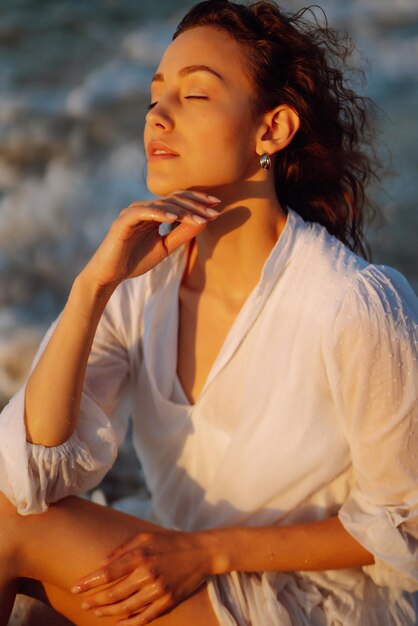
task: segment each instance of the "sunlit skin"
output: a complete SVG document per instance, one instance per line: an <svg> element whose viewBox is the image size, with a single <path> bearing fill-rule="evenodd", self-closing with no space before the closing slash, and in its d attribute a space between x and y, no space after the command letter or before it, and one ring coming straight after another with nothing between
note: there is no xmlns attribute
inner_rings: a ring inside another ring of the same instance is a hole
<svg viewBox="0 0 418 626"><path fill-rule="evenodd" d="M180 292L177 372L191 403L199 396L209 370L241 306L260 277L261 268L285 225L286 216L276 197L272 172L260 168L259 156L266 152L273 157L291 142L300 125L297 114L284 103L257 118L252 115L251 103L253 92L239 44L223 31L208 26L183 33L170 45L162 59L152 85L151 110L147 113L144 140L148 153L148 184L156 199L131 203L116 219L98 250L76 279L56 329L26 388L26 418L27 440L52 447L66 441L76 428L83 378L90 349L101 314L116 286L127 278L140 275L152 268L180 245L188 244L192 249ZM39 596L46 593L51 605L78 625L143 624L213 626L217 624L203 583L208 576L231 571L268 571L319 570L361 566L373 562L373 557L345 531L337 518L292 526L224 529L193 533L169 531L77 498L67 498L52 506L46 514L23 517L0 494L0 623L6 623L15 592L24 577L42 581L42 585L26 585L25 592ZM168 236L161 238L157 231L161 222L181 222ZM160 143L177 155L158 154ZM199 64L211 69L194 71Z"/></svg>
<svg viewBox="0 0 418 626"><path fill-rule="evenodd" d="M186 32L171 43L163 57L151 85L151 108L146 117L144 140L145 147L153 140L165 142L179 154L178 158L161 161L149 160L147 184L151 192L158 194L167 194L179 189L197 189L221 194L223 186L228 186L232 199L234 193L238 193L243 181L262 180L257 153L257 130L261 120L253 118L251 107L251 86L241 59L239 44L224 32L211 27L201 27Z"/></svg>
<svg viewBox="0 0 418 626"><path fill-rule="evenodd" d="M252 102L252 87L239 44L223 31L210 27L200 27L184 33L170 45L163 57L152 82L151 108L146 118L144 141L146 148L153 141L161 141L179 155L170 159L148 161L148 187L155 193L169 193L179 188L205 191L221 199L221 204L215 207L222 212L222 217L212 222L198 235L181 291L178 374L189 399L193 400L199 395L211 366L239 309L258 280L263 265L285 223L285 216L275 194L273 177L260 167L259 158L265 152L271 155L288 145L300 125L296 115L288 106L280 106L266 116L254 117Z"/></svg>

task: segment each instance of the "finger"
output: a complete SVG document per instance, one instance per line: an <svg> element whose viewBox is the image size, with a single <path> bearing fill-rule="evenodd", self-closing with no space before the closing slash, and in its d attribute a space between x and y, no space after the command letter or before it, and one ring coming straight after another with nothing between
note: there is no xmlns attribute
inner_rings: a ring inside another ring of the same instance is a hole
<svg viewBox="0 0 418 626"><path fill-rule="evenodd" d="M117 580L132 573L133 570L137 568L140 557L140 555L131 551L121 556L121 557L96 571L79 580L71 590L74 593L79 593L87 591L91 589Z"/></svg>
<svg viewBox="0 0 418 626"><path fill-rule="evenodd" d="M159 207L151 206L147 207L130 205L130 206L122 210L113 223L114 228L134 228L143 223L144 222L150 222L148 223L157 222L157 223L172 222L178 220L178 214L174 211L170 211L163 207L157 208Z"/></svg>
<svg viewBox="0 0 418 626"><path fill-rule="evenodd" d="M209 195L205 193L191 190L177 190L165 196L161 196L158 198L150 201L150 204L154 204L160 202L175 202L178 200L192 202L196 208L207 207L211 207L220 203L221 199L215 196ZM132 205L143 205L142 201L132 203Z"/></svg>
<svg viewBox="0 0 418 626"><path fill-rule="evenodd" d="M164 248L166 256L170 254L176 249L183 244L197 236L201 232L203 231L207 224L190 224L184 222L168 234L161 237L161 244Z"/></svg>
<svg viewBox="0 0 418 626"><path fill-rule="evenodd" d="M210 217L217 217L220 213L214 208L222 201L214 196L208 196L205 194L197 194L191 191L180 194L175 194L161 198L161 200L169 205L172 204L177 205L190 211Z"/></svg>
<svg viewBox="0 0 418 626"><path fill-rule="evenodd" d="M175 210L179 207L186 210L185 214L183 211L179 214L190 215L196 214L211 218L215 218L219 215L219 211L215 207L222 201L214 196L209 196L206 194L187 191L189 192L176 192L167 196L164 196L149 202L145 206L160 208L167 207L170 212L170 206ZM136 208L144 208L144 202L133 202L129 207Z"/></svg>
<svg viewBox="0 0 418 626"><path fill-rule="evenodd" d="M202 207L199 209L189 207L186 201L182 202L181 200L177 199L169 202L165 200L158 203L158 206L154 205L147 207L140 205L130 205L124 215L120 214L125 224L135 225L142 221L170 222L177 221L185 221L192 224L197 223L206 223L208 219L214 219L220 214L213 209L213 213L208 215Z"/></svg>
<svg viewBox="0 0 418 626"><path fill-rule="evenodd" d="M201 199L205 201L212 202L220 202L221 200L219 197L208 194L206 192L190 189L178 189L168 195L177 195L186 196L191 198L195 198L199 200Z"/></svg>
<svg viewBox="0 0 418 626"><path fill-rule="evenodd" d="M160 582L156 581L143 589L126 597L119 602L100 606L94 609L94 614L99 617L104 616L117 616L130 615L144 609L152 602L165 595L166 591L162 586ZM87 602L82 604L83 608L87 608Z"/></svg>
<svg viewBox="0 0 418 626"><path fill-rule="evenodd" d="M147 624L168 611L175 605L171 594L166 594L158 599L138 615L134 615L126 619L121 620L117 622L117 626L142 626L143 624Z"/></svg>
<svg viewBox="0 0 418 626"><path fill-rule="evenodd" d="M100 609L120 603L125 601L140 590L144 584L153 584L147 577L145 583L141 580L139 583L138 581L140 577L132 576L120 581L93 595L84 598L81 605L83 609Z"/></svg>
<svg viewBox="0 0 418 626"><path fill-rule="evenodd" d="M70 589L71 593L76 594L82 593L91 589L105 584L109 582L106 575L105 569L100 569L90 574L84 578L79 580L74 586Z"/></svg>
<svg viewBox="0 0 418 626"><path fill-rule="evenodd" d="M144 569L137 569L129 576L98 592L93 595L85 597L82 603L82 608L87 609L100 609L107 606L117 604L128 599L134 594L141 592L140 598L144 599L145 604L149 602L148 597L157 597L162 595L165 590L162 587L162 583L158 576L158 572L154 567L150 570Z"/></svg>
<svg viewBox="0 0 418 626"><path fill-rule="evenodd" d="M201 202L185 197L176 197L174 198L169 198L165 199L164 203L167 207L168 211L172 211L185 218L194 218L195 215L201 216L207 219L213 219L219 216L219 212L214 208L215 204L210 205L206 202Z"/></svg>
<svg viewBox="0 0 418 626"><path fill-rule="evenodd" d="M181 222L189 224L193 226L198 225L206 225L209 218L195 214L191 214L178 206L170 205L169 210L159 209L152 207L130 207L120 214L111 227L118 232L120 236L128 238L139 229L154 228L153 224Z"/></svg>
<svg viewBox="0 0 418 626"><path fill-rule="evenodd" d="M121 556L131 551L135 551L140 553L145 556L150 555L149 547L155 539L161 533L154 531L145 531L134 536L134 538L121 545L110 553L107 558L100 563L100 566L103 567Z"/></svg>
<svg viewBox="0 0 418 626"><path fill-rule="evenodd" d="M151 543L155 540L155 537L162 533L158 531L153 530L151 531L145 531L135 535L133 538L122 544L112 551L104 561L99 565L103 566L108 561L116 559L130 551L137 550L142 551L143 554L150 554L149 553L148 548ZM145 553L144 552L144 547L146 549Z"/></svg>
<svg viewBox="0 0 418 626"><path fill-rule="evenodd" d="M100 567L104 567L105 566L112 561L118 558L132 549L138 546L138 536L135 536L134 538L121 545L117 548L110 552L108 556L99 563Z"/></svg>

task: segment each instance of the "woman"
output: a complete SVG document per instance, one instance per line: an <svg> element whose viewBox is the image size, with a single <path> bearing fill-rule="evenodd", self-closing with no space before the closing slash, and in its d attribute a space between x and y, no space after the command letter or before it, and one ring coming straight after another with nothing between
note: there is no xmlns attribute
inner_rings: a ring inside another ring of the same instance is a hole
<svg viewBox="0 0 418 626"><path fill-rule="evenodd" d="M75 280L63 313L45 338L29 380L1 416L0 552L0 623L6 623L17 590L43 598L75 624L242 625L413 625L416 617L409 591L417 588L417 416L417 301L405 280L396 271L371 265L350 250L363 250L361 230L365 204L364 186L373 168L360 142L366 131L366 102L350 91L330 57L341 45L332 32L283 15L273 4L264 1L248 7L215 0L198 4L182 21L154 76L144 138L148 160L148 185L156 200L135 202L121 213L87 266ZM98 483L112 463L132 411L135 443L153 496L155 525L74 497ZM161 238L158 230L162 223L178 225Z"/></svg>

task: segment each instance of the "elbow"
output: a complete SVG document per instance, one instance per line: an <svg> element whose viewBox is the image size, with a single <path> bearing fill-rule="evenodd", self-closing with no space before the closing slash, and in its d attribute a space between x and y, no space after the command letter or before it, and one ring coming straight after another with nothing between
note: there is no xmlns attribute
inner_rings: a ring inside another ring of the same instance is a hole
<svg viewBox="0 0 418 626"><path fill-rule="evenodd" d="M25 416L26 441L31 444L35 445L39 445L50 448L54 448L63 444L70 439L74 432L75 428L68 427L52 429L50 427L46 429L40 425L30 423L29 424Z"/></svg>

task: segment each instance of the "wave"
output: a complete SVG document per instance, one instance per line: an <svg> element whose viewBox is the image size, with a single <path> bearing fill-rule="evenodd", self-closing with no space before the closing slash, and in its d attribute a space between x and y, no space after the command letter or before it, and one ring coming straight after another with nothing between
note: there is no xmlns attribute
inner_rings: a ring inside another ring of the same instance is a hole
<svg viewBox="0 0 418 626"><path fill-rule="evenodd" d="M143 174L145 164L141 136L150 78L185 6L191 2L172 3L170 10L160 1L133 3L122 0L116 9L93 0L70 10L67 2L54 1L54 10L38 12L36 0L27 0L18 6L8 0L0 10L0 48L7 51L0 63L0 314L10 318L9 325L0 323L0 401L5 401L19 383L40 332L57 314L76 274L85 263L120 210L134 200L149 197ZM322 2L331 24L350 31L367 61L368 93L377 100L382 109L395 112L396 119L384 118L384 129L399 177L388 182L388 194L378 198L385 212L385 227L372 234L376 260L388 262L398 268L418 287L418 256L414 235L418 227L415 206L417 191L415 169L418 158L416 143L411 129L415 123L418 88L418 4L411 0L330 2ZM288 2L288 9L300 9L302 2Z"/></svg>

